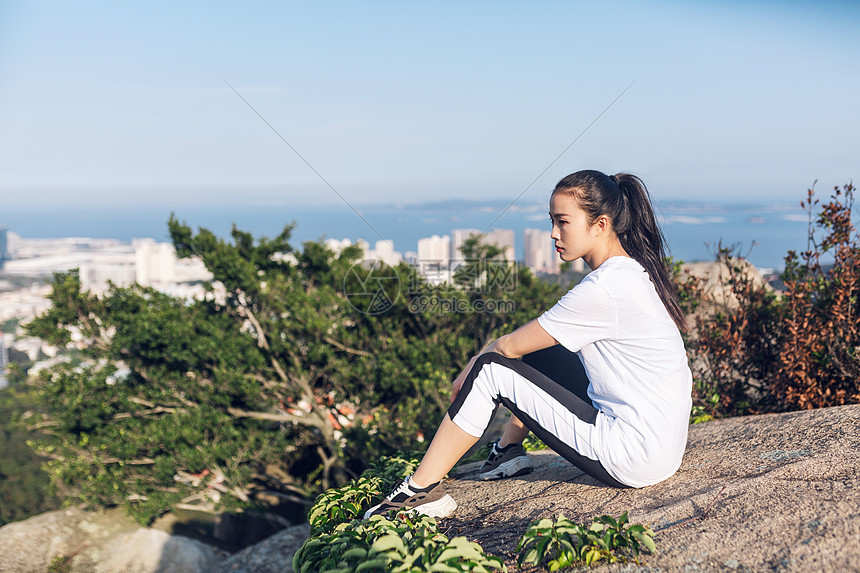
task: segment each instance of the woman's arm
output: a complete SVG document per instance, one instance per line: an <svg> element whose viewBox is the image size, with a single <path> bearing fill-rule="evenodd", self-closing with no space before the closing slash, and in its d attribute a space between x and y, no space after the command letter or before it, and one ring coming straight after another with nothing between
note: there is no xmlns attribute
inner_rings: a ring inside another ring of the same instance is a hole
<svg viewBox="0 0 860 573"><path fill-rule="evenodd" d="M509 358L518 358L525 354L533 352L555 345L557 341L544 330L535 318L511 333L500 337L490 344L480 353L471 359L466 367L453 382L452 387L451 402L455 399L466 377L471 370L478 356L487 352L496 352Z"/></svg>
<svg viewBox="0 0 860 573"><path fill-rule="evenodd" d="M496 352L510 358L519 358L524 355L555 345L557 341L543 329L536 318L512 332L500 337L486 348L483 352Z"/></svg>

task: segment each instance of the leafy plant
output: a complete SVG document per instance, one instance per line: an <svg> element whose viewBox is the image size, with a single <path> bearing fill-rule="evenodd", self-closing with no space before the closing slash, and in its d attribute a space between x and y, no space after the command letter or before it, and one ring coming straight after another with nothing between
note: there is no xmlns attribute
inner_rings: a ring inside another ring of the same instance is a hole
<svg viewBox="0 0 860 573"><path fill-rule="evenodd" d="M302 573L416 572L472 572L507 571L501 559L494 556L488 556L479 545L462 537L451 539L442 534L433 518L412 513L403 513L392 519L376 515L367 520L356 520L338 525L332 532L309 538L295 554L293 562L293 570Z"/></svg>
<svg viewBox="0 0 860 573"><path fill-rule="evenodd" d="M312 536L330 532L338 525L362 517L364 512L381 500L385 492L389 491L400 481L413 473L420 461L417 457L403 456L382 456L375 462L359 477L342 486L327 490L318 496L310 509L308 518Z"/></svg>
<svg viewBox="0 0 860 573"><path fill-rule="evenodd" d="M546 518L532 522L517 545L517 561L519 566L526 564L545 565L551 572L577 565L591 565L602 560L610 563L627 561L630 555L636 563L643 548L650 553L655 553L654 532L644 525L628 525L628 516L626 512L617 518L606 515L594 518L592 524L576 524L560 514L556 520Z"/></svg>
<svg viewBox="0 0 860 573"><path fill-rule="evenodd" d="M39 403L34 391L29 387L13 383L10 387L0 389L0 527L8 523L21 520L36 514L55 509L60 506L60 501L50 491L49 476L41 468L42 461L28 445L28 441L34 437L32 432L25 431L21 420L38 416Z"/></svg>
<svg viewBox="0 0 860 573"><path fill-rule="evenodd" d="M538 451L548 449L548 446L541 441L538 437L531 433L529 433L523 441L522 445L526 451Z"/></svg>
<svg viewBox="0 0 860 573"><path fill-rule="evenodd" d="M706 411L704 406L699 405L694 405L691 410L690 419L690 424L694 424L703 423L714 419L714 417Z"/></svg>
<svg viewBox="0 0 860 573"><path fill-rule="evenodd" d="M316 535L330 531L339 524L348 522L359 517L370 507L381 498L380 479L375 477L370 478L360 477L345 485L327 490L317 497L307 517L311 528L311 535Z"/></svg>

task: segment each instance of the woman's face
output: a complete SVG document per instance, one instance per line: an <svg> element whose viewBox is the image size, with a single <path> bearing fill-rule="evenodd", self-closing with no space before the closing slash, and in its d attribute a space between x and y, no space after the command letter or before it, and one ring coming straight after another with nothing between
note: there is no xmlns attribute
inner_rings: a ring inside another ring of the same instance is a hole
<svg viewBox="0 0 860 573"><path fill-rule="evenodd" d="M590 263L590 255L596 244L597 235L594 225L589 225L586 213L579 206L574 198L564 193L553 193L550 200L550 216L552 223L552 230L551 237L555 242L555 247L562 261L570 262L582 257L590 268L594 268Z"/></svg>

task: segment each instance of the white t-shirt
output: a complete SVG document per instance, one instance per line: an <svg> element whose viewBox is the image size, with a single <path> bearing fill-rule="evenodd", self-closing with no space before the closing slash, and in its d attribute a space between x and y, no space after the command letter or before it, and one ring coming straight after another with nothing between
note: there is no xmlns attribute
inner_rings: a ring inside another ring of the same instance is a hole
<svg viewBox="0 0 860 573"><path fill-rule="evenodd" d="M631 257L618 256L609 258L538 319L540 325L557 341L568 349L579 354L589 379L588 395L599 412L585 450L582 454L599 460L608 473L623 483L635 487L650 485L666 479L679 468L686 444L691 406L692 379L680 334L643 267Z"/></svg>

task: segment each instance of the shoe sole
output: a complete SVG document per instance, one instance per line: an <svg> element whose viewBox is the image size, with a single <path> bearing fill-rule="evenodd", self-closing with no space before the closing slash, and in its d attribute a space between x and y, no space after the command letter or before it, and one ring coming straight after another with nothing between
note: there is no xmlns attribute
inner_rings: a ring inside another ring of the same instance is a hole
<svg viewBox="0 0 860 573"><path fill-rule="evenodd" d="M413 511L435 518L446 518L451 516L457 508L457 504L451 496L447 494L441 498L433 502L426 503L415 507L405 507L401 508L403 512ZM366 520L371 516L372 512L379 506L375 506L366 511L364 516Z"/></svg>
<svg viewBox="0 0 860 573"><path fill-rule="evenodd" d="M457 505L453 498L448 493L437 501L417 506L414 510L422 514L437 518L446 518L452 515L456 509Z"/></svg>
<svg viewBox="0 0 860 573"><path fill-rule="evenodd" d="M524 475L532 472L534 468L529 459L523 455L501 464L495 469L479 474L480 479L486 481L499 479L509 477L514 477Z"/></svg>

